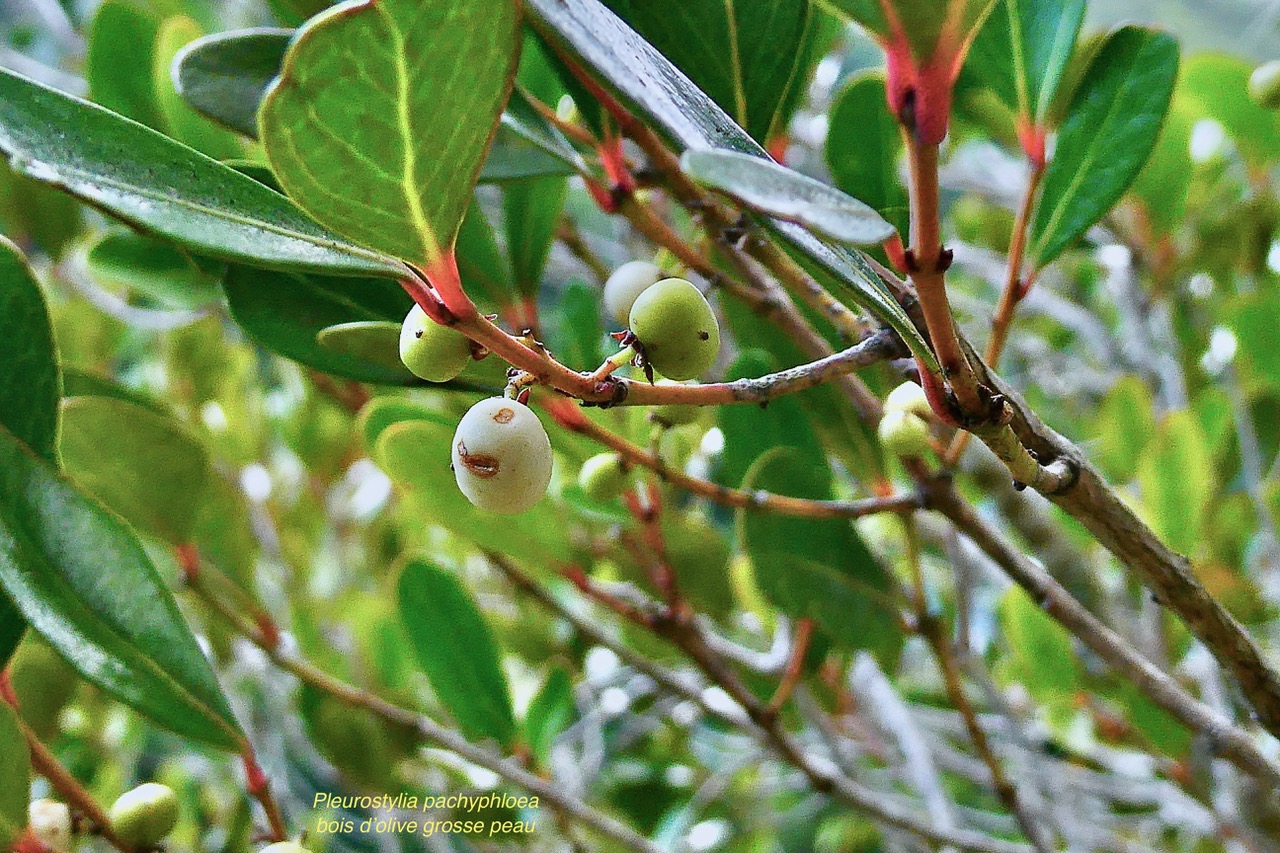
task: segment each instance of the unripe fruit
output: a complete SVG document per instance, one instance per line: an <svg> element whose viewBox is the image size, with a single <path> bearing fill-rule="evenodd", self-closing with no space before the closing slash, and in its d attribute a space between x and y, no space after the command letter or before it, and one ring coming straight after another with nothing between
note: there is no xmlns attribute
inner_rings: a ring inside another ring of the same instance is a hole
<svg viewBox="0 0 1280 853"><path fill-rule="evenodd" d="M606 452L589 458L581 467L578 480L579 486L590 499L602 503L610 502L616 499L626 486L627 471L620 456L616 453Z"/></svg>
<svg viewBox="0 0 1280 853"><path fill-rule="evenodd" d="M56 853L69 853L72 847L72 820L70 811L67 805L53 800L41 799L31 803L29 807L29 826L32 833L43 845Z"/></svg>
<svg viewBox="0 0 1280 853"><path fill-rule="evenodd" d="M503 514L518 514L530 508L542 498L549 484L552 470L552 453L548 435L536 415L525 405L504 397L494 397L475 404L459 422L452 444L453 469L458 486L471 503L480 508Z"/></svg>
<svg viewBox="0 0 1280 853"><path fill-rule="evenodd" d="M415 304L406 317L402 326L399 341L400 358L407 368L418 377L431 382L446 382L455 378L464 370L471 358L471 343L468 338L455 330L442 325L429 318L420 306Z"/></svg>
<svg viewBox="0 0 1280 853"><path fill-rule="evenodd" d="M274 843L263 848L259 853L311 853L311 851L294 841L283 841Z"/></svg>
<svg viewBox="0 0 1280 853"><path fill-rule="evenodd" d="M648 288L664 278L664 274L660 268L654 264L644 261L631 261L617 268L610 276L604 286L603 301L607 315L619 324L626 325L634 302Z"/></svg>
<svg viewBox="0 0 1280 853"><path fill-rule="evenodd" d="M930 436L928 424L918 416L907 411L895 410L886 412L880 422L877 433L882 444L888 451L899 457L923 457L930 448Z"/></svg>
<svg viewBox="0 0 1280 853"><path fill-rule="evenodd" d="M643 347L648 363L659 372L672 379L680 380L693 378L706 370L713 364L718 353L720 340L718 323L708 302L693 284L683 279L671 278L656 283L641 294L632 307L629 318L629 327Z"/></svg>
<svg viewBox="0 0 1280 853"><path fill-rule="evenodd" d="M691 423L697 419L699 412L699 406L681 404L669 404L655 407L651 413L654 419L672 426L677 426ZM656 386L671 386L680 384L664 379L656 382Z"/></svg>
<svg viewBox="0 0 1280 853"><path fill-rule="evenodd" d="M1255 102L1268 109L1280 109L1280 60L1273 60L1258 67L1252 74L1249 81L1249 93Z"/></svg>
<svg viewBox="0 0 1280 853"><path fill-rule="evenodd" d="M169 835L177 825L179 814L179 804L175 793L167 786L156 783L145 783L119 797L110 809L109 818L112 828L121 840L133 847L146 848L155 847Z"/></svg>
<svg viewBox="0 0 1280 853"><path fill-rule="evenodd" d="M912 382L904 382L893 390L886 398L884 404L885 412L896 411L902 411L909 412L927 421L932 417L932 410L924 391L920 386Z"/></svg>

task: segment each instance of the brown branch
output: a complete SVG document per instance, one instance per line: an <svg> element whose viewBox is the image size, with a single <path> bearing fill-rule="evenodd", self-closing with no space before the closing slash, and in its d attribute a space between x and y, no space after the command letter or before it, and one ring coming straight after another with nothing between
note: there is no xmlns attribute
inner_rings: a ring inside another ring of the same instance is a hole
<svg viewBox="0 0 1280 853"><path fill-rule="evenodd" d="M771 718L778 716L802 679L805 659L811 646L814 629L813 619L803 618L797 621L789 657L783 672L783 676L766 707L766 712Z"/></svg>

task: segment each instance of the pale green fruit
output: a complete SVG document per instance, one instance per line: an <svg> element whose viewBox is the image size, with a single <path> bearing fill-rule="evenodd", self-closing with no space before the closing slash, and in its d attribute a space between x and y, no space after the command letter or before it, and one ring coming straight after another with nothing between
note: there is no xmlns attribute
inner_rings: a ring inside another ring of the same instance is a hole
<svg viewBox="0 0 1280 853"><path fill-rule="evenodd" d="M899 457L924 457L930 449L928 424L916 415L904 410L886 411L881 420L877 431L880 440L885 449Z"/></svg>
<svg viewBox="0 0 1280 853"><path fill-rule="evenodd" d="M608 317L623 325L627 324L631 309L637 298L648 288L664 278L664 274L660 268L654 264L644 261L631 261L617 268L610 276L604 285L603 302Z"/></svg>
<svg viewBox="0 0 1280 853"><path fill-rule="evenodd" d="M40 799L29 804L29 826L32 833L44 846L56 853L70 853L72 846L73 825L70 810L66 804L47 799Z"/></svg>
<svg viewBox="0 0 1280 853"><path fill-rule="evenodd" d="M1254 101L1264 107L1271 109L1280 109L1280 60L1274 60L1257 67L1249 79L1249 92Z"/></svg>
<svg viewBox="0 0 1280 853"><path fill-rule="evenodd" d="M632 307L629 318L629 327L643 346L649 365L669 378L679 380L694 378L708 369L714 362L718 353L720 340L718 323L708 302L693 284L684 279L670 278L656 283L641 294Z"/></svg>
<svg viewBox="0 0 1280 853"><path fill-rule="evenodd" d="M627 470L621 458L617 453L605 452L589 458L581 467L578 480L579 485L585 494L594 501L605 503L613 501L622 493L627 483Z"/></svg>
<svg viewBox="0 0 1280 853"><path fill-rule="evenodd" d="M157 783L145 783L119 797L110 809L109 818L114 832L125 842L131 846L143 848L155 847L169 835L177 825L179 814L179 804L175 793L167 786Z"/></svg>
<svg viewBox="0 0 1280 853"><path fill-rule="evenodd" d="M692 405L671 404L654 407L651 412L654 418L663 423L675 426L691 423L697 419L700 407ZM655 384L659 386L668 386L680 384L666 379L658 380Z"/></svg>
<svg viewBox="0 0 1280 853"><path fill-rule="evenodd" d="M428 317L421 307L415 304L404 320L399 339L399 351L402 362L414 375L431 382L446 382L455 378L465 369L471 358L471 343L468 338L455 330L439 324Z"/></svg>
<svg viewBox="0 0 1280 853"><path fill-rule="evenodd" d="M552 450L546 431L535 414L525 405L504 397L495 397L476 403L459 422L453 441L452 452L453 469L458 486L471 503L480 508L503 514L517 514L528 510L543 497L549 484L552 470Z"/></svg>
<svg viewBox="0 0 1280 853"><path fill-rule="evenodd" d="M927 421L932 417L932 410L924 391L920 386L912 382L904 382L893 390L885 399L884 406L886 413L892 411L902 411L909 412Z"/></svg>

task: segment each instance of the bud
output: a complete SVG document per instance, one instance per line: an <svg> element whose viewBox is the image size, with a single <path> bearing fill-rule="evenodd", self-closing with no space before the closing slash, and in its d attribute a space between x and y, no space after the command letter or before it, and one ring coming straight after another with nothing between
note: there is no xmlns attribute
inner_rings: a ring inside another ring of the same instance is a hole
<svg viewBox="0 0 1280 853"><path fill-rule="evenodd" d="M928 424L915 414L902 410L886 411L878 427L878 435L883 446L889 451L900 458L925 456L930 448L930 436Z"/></svg>
<svg viewBox="0 0 1280 853"><path fill-rule="evenodd" d="M110 809L109 818L113 830L120 839L131 846L145 848L155 847L174 830L179 817L179 805L175 793L167 786L156 783L145 783L121 796Z"/></svg>
<svg viewBox="0 0 1280 853"><path fill-rule="evenodd" d="M71 814L67 805L53 800L41 799L31 803L29 807L29 826L31 832L39 842L47 848L58 853L69 853L72 847L72 837L73 831Z"/></svg>
<svg viewBox="0 0 1280 853"><path fill-rule="evenodd" d="M1249 81L1249 93L1253 100L1261 106L1270 109L1280 109L1280 60L1273 60L1258 67L1252 74Z"/></svg>

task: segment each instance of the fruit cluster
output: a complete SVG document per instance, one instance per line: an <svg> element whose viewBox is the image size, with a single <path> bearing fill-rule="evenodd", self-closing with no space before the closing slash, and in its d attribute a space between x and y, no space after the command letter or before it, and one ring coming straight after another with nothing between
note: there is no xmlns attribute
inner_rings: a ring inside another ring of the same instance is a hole
<svg viewBox="0 0 1280 853"><path fill-rule="evenodd" d="M719 324L706 298L689 280L666 276L658 266L638 260L620 266L607 280L602 297L607 315L629 329L619 336L652 382L654 370L666 377L658 383L695 378L713 366L720 349ZM516 514L528 510L541 499L550 484L553 456L549 439L537 416L513 395L485 399L472 407L459 422L452 444L452 466L459 489L475 507L502 514ZM399 342L400 359L413 374L432 383L447 382L459 377L476 351L469 339L458 331L434 321L416 304L403 321ZM589 498L609 501L622 492L626 482L626 468L616 454L603 454L588 461L581 470L580 484ZM655 408L654 419L669 426L691 421L696 415L696 407L669 405Z"/></svg>

